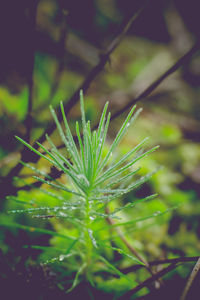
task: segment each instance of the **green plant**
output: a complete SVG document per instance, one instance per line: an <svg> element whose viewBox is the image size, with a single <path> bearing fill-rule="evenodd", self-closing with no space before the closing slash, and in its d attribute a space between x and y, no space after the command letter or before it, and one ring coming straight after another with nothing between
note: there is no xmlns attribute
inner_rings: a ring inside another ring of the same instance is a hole
<svg viewBox="0 0 200 300"><path fill-rule="evenodd" d="M112 154L116 149L130 125L136 118L140 112L139 109L134 115L135 106L132 108L121 127L109 149L105 153L104 148L110 120L110 113L107 114L108 102L105 104L97 130L91 131L90 121L86 121L84 106L83 95L81 90L80 97L82 120L82 137L78 122L76 122L76 131L78 147L75 142L68 124L64 110L63 104L61 102L61 110L65 128L64 132L54 110L50 107L51 112L56 124L61 138L66 147L68 158L59 151L48 135L45 136L52 150L49 150L40 143L37 144L46 154L41 153L19 137L16 138L30 149L43 158L47 160L50 164L63 172L67 177L67 182L69 187L57 180L53 181L49 175L27 164L24 164L40 175L40 177L33 177L39 181L50 186L50 188L56 189L59 193L47 192L60 201L62 205L48 208L53 211L54 216L63 217L73 226L73 236L69 237L70 242L68 247L60 257L60 260L66 259L74 257L74 267L77 273L72 288L78 283L78 277L81 275L91 282L93 282L93 273L97 266L105 266L120 276L124 276L118 269L105 258L106 249L111 249L130 259L137 259L122 249L115 247L109 241L102 240L101 231L109 231L112 225L106 226L108 220L115 219L120 219L119 216L123 210L134 206L138 202L153 198L155 194L144 199L136 200L120 207L112 207L113 200L117 199L133 190L145 182L151 177L152 173L133 181L133 177L138 173L139 168L133 169L133 166L140 160L155 150L157 146L143 153L142 148L146 139L119 159L113 159ZM37 208L37 214L41 209ZM36 209L32 208L31 213ZM117 224L122 226L122 223Z"/></svg>

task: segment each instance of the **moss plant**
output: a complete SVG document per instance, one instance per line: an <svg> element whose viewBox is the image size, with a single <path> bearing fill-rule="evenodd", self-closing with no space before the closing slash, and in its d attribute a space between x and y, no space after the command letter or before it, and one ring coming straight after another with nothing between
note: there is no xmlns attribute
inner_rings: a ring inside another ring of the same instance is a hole
<svg viewBox="0 0 200 300"><path fill-rule="evenodd" d="M92 276L95 264L101 263L122 277L121 272L105 258L101 251L102 247L112 247L110 244L103 242L98 234L101 229L97 226L106 226L107 220L113 218L117 219L121 211L126 208L134 206L137 202L145 199L138 200L112 210L106 210L112 201L136 188L148 180L152 174L149 174L141 178L133 180L140 168L133 168L137 162L155 150L157 146L145 152L141 151L146 139L119 159L117 160L112 159L112 154L116 149L127 130L139 114L140 110L135 111L135 105L130 111L106 154L104 148L110 120L110 113L107 114L108 102L105 105L99 122L98 129L91 131L90 121L86 120L84 107L83 94L81 90L80 97L82 119L81 130L78 121L76 125L77 144L75 143L65 115L63 104L60 105L65 129L63 130L54 110L51 106L50 109L57 126L58 131L65 146L70 159L69 159L60 152L47 134L46 138L50 146L50 150L38 143L43 153L40 152L19 137L16 138L30 149L43 158L47 160L50 164L63 172L67 177L67 186L59 181L54 181L46 174L27 164L25 164L41 176L35 178L60 192L60 197L55 194L51 193L54 197L58 197L61 202L61 204L57 210L57 216L61 215L76 228L77 236L71 237L72 241L66 255L62 255L62 259L69 259L74 255L79 257L73 288L77 284L79 276L86 277L86 280L92 281ZM123 250L116 248L112 248L124 255L133 258L133 256ZM71 194L73 196L68 200L67 196L63 197L63 191L67 195Z"/></svg>

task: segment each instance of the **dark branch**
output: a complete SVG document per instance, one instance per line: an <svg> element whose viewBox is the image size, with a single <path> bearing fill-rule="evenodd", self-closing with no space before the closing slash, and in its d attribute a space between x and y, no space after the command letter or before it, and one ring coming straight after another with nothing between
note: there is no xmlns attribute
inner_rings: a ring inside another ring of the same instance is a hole
<svg viewBox="0 0 200 300"><path fill-rule="evenodd" d="M151 94L166 78L172 74L179 68L188 62L195 53L200 50L200 40L198 40L194 46L173 65L166 71L157 79L151 84L142 92L135 98L133 99L121 109L114 114L111 118L112 120L116 118L135 104L139 101L145 98Z"/></svg>
<svg viewBox="0 0 200 300"><path fill-rule="evenodd" d="M174 263L164 269L158 272L151 277L147 279L131 290L129 291L119 298L121 300L130 299L130 297L137 293L137 292L145 287L147 287L152 283L163 276L171 271L178 266L178 265Z"/></svg>
<svg viewBox="0 0 200 300"><path fill-rule="evenodd" d="M174 263L189 262L198 261L196 260L200 257L199 256L195 256L193 257L181 257L170 259L166 259L162 260L152 261L148 262L150 266L160 265ZM135 271L136 271L141 268L146 266L141 265L137 264L139 265L135 265L119 270L125 274Z"/></svg>

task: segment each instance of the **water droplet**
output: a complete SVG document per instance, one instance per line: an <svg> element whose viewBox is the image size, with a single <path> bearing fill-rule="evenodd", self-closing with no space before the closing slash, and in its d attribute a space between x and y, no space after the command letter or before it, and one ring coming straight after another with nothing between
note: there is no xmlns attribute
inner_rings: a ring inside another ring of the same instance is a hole
<svg viewBox="0 0 200 300"><path fill-rule="evenodd" d="M67 217L67 214L63 213L64 212L59 212L58 216L59 215L61 217Z"/></svg>
<svg viewBox="0 0 200 300"><path fill-rule="evenodd" d="M59 257L59 261L63 261L65 259L65 255L60 255Z"/></svg>
<svg viewBox="0 0 200 300"><path fill-rule="evenodd" d="M88 232L94 246L97 247L97 244L95 239L94 239L92 230L89 229Z"/></svg>
<svg viewBox="0 0 200 300"><path fill-rule="evenodd" d="M71 206L70 209L73 210L77 209L77 207L73 206Z"/></svg>
<svg viewBox="0 0 200 300"><path fill-rule="evenodd" d="M162 212L158 211L156 212L152 215L156 216L160 214Z"/></svg>

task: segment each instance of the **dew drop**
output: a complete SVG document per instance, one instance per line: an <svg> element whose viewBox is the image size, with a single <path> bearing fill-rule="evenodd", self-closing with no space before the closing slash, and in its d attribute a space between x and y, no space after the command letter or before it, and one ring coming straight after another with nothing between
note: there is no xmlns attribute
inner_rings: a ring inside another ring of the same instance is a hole
<svg viewBox="0 0 200 300"><path fill-rule="evenodd" d="M97 247L97 244L95 239L94 239L92 230L89 229L88 232L92 242L95 247Z"/></svg>
<svg viewBox="0 0 200 300"><path fill-rule="evenodd" d="M70 209L73 210L77 209L77 207L73 206L71 206Z"/></svg>
<svg viewBox="0 0 200 300"><path fill-rule="evenodd" d="M65 255L60 255L59 257L59 261L63 261L65 259Z"/></svg>
<svg viewBox="0 0 200 300"><path fill-rule="evenodd" d="M59 212L59 216L62 217L67 217L67 214L63 213L64 212Z"/></svg>
<svg viewBox="0 0 200 300"><path fill-rule="evenodd" d="M156 212L152 215L156 216L160 214L162 212L158 211Z"/></svg>

